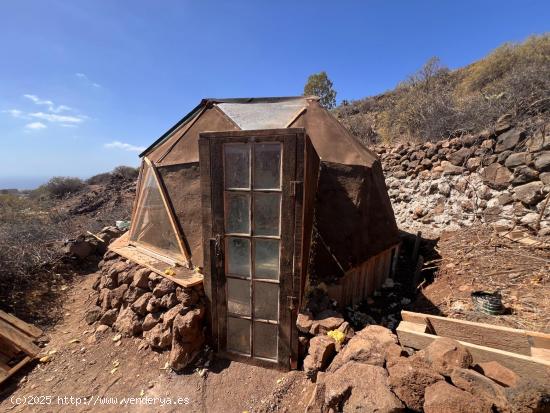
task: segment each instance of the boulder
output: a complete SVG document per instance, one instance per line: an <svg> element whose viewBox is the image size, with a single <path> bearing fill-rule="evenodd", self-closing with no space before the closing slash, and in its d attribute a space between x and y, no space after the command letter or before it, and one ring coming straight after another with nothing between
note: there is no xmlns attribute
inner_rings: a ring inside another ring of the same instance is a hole
<svg viewBox="0 0 550 413"><path fill-rule="evenodd" d="M184 308L183 304L179 303L164 313L163 318L163 323L167 326L172 326L173 321L177 315L184 314Z"/></svg>
<svg viewBox="0 0 550 413"><path fill-rule="evenodd" d="M171 328L166 326L162 323L159 323L149 330L144 332L143 336L146 341L153 349L160 350L165 350L170 348L172 343L172 335Z"/></svg>
<svg viewBox="0 0 550 413"><path fill-rule="evenodd" d="M80 259L84 259L88 257L94 253L96 249L96 246L90 242L86 240L84 236L80 236L75 239L67 242L66 248L66 252L70 255L75 256Z"/></svg>
<svg viewBox="0 0 550 413"><path fill-rule="evenodd" d="M469 148L464 147L460 149L447 155L447 158L451 163L452 164L456 166L463 166L468 158L472 155L473 151Z"/></svg>
<svg viewBox="0 0 550 413"><path fill-rule="evenodd" d="M539 202L544 196L542 190L544 186L541 181L536 181L515 187L514 192L514 199L521 202L527 206L533 205Z"/></svg>
<svg viewBox="0 0 550 413"><path fill-rule="evenodd" d="M111 327L114 323L116 320L118 316L118 309L110 309L103 314L99 321L99 324Z"/></svg>
<svg viewBox="0 0 550 413"><path fill-rule="evenodd" d="M119 271L114 271L112 270L116 267L112 267L105 275L102 283L104 288L112 289L116 288L119 284L118 279Z"/></svg>
<svg viewBox="0 0 550 413"><path fill-rule="evenodd" d="M526 140L525 144L529 151L536 152L550 149L550 125L548 124L532 136Z"/></svg>
<svg viewBox="0 0 550 413"><path fill-rule="evenodd" d="M471 369L455 368L452 372L450 377L453 384L457 387L485 401L495 407L498 412L508 412L509 408L504 388L490 379L479 373Z"/></svg>
<svg viewBox="0 0 550 413"><path fill-rule="evenodd" d="M173 307L177 304L179 303L175 293L173 292L162 296L160 304L163 308L169 309Z"/></svg>
<svg viewBox="0 0 550 413"><path fill-rule="evenodd" d="M514 177L512 181L512 185L515 186L522 185L534 181L538 179L539 173L533 169L527 166L520 166L514 170Z"/></svg>
<svg viewBox="0 0 550 413"><path fill-rule="evenodd" d="M176 371L181 371L190 364L200 351L205 341L202 322L204 315L204 311L200 308L189 311L184 315L177 315L173 322L172 330L173 334L172 347L169 359L169 363L172 369Z"/></svg>
<svg viewBox="0 0 550 413"><path fill-rule="evenodd" d="M458 166L453 165L451 162L447 161L442 161L441 164L443 175L460 175L464 172L465 168Z"/></svg>
<svg viewBox="0 0 550 413"><path fill-rule="evenodd" d="M129 286L125 284L121 284L121 285L114 289L110 291L111 308L120 308L123 303L124 303L124 296Z"/></svg>
<svg viewBox="0 0 550 413"><path fill-rule="evenodd" d="M104 241L105 245L109 245L112 241L122 235L122 231L117 228L116 226L107 226L102 229L101 230L101 231L96 235Z"/></svg>
<svg viewBox="0 0 550 413"><path fill-rule="evenodd" d="M550 151L539 152L535 157L534 164L536 170L540 172L550 172Z"/></svg>
<svg viewBox="0 0 550 413"><path fill-rule="evenodd" d="M159 323L161 322L163 318L162 313L158 312L156 313L151 313L147 314L143 322L142 327L143 331L149 331Z"/></svg>
<svg viewBox="0 0 550 413"><path fill-rule="evenodd" d="M310 333L314 335L319 334L324 334L329 331L337 329L345 320L341 314L333 310L324 310L319 313L315 318L310 329Z"/></svg>
<svg viewBox="0 0 550 413"><path fill-rule="evenodd" d="M516 386L505 389L506 395L512 411L514 413L545 413L550 412L550 390L547 385L541 384L530 379L521 379Z"/></svg>
<svg viewBox="0 0 550 413"><path fill-rule="evenodd" d="M539 178L544 185L550 185L550 172L544 172L539 175Z"/></svg>
<svg viewBox="0 0 550 413"><path fill-rule="evenodd" d="M492 164L483 169L480 175L486 185L493 189L500 190L505 189L512 182L513 176L511 172L507 168L503 166L498 163L492 163Z"/></svg>
<svg viewBox="0 0 550 413"><path fill-rule="evenodd" d="M505 166L509 168L514 168L523 165L527 165L531 162L531 157L530 153L526 152L519 152L511 154L505 161Z"/></svg>
<svg viewBox="0 0 550 413"><path fill-rule="evenodd" d="M401 401L391 391L388 384L388 376L386 370L382 367L354 362L349 362L336 372L331 374L326 374L322 376L322 381L325 387L325 394L324 401L325 406L333 411L344 412L405 412L405 407Z"/></svg>
<svg viewBox="0 0 550 413"><path fill-rule="evenodd" d="M161 299L153 296L149 300L146 307L146 311L150 313L152 313L157 312L161 310Z"/></svg>
<svg viewBox="0 0 550 413"><path fill-rule="evenodd" d="M516 128L514 128L502 134L498 137L497 142L495 148L495 152L498 153L515 148L518 143L524 136L524 132Z"/></svg>
<svg viewBox="0 0 550 413"><path fill-rule="evenodd" d="M466 168L470 171L475 171L481 167L481 159L478 157L474 157L469 159L468 159L466 163Z"/></svg>
<svg viewBox="0 0 550 413"><path fill-rule="evenodd" d="M444 337L440 337L432 342L430 345L414 354L411 358L411 361L419 361L425 363L440 374L447 376L451 374L454 368L468 368L473 362L472 356L466 348L456 340Z"/></svg>
<svg viewBox="0 0 550 413"><path fill-rule="evenodd" d="M142 295L135 301L131 304L131 307L134 312L139 315L144 316L147 314L147 305L150 299L153 297L151 292L147 292Z"/></svg>
<svg viewBox="0 0 550 413"><path fill-rule="evenodd" d="M126 303L130 304L134 303L137 299L147 292L146 290L132 285L130 285L127 290L125 294L124 301L125 299Z"/></svg>
<svg viewBox="0 0 550 413"><path fill-rule="evenodd" d="M102 310L99 306L95 306L86 311L85 316L85 320L88 325L90 325L94 323L100 319L102 315Z"/></svg>
<svg viewBox="0 0 550 413"><path fill-rule="evenodd" d="M311 314L309 313L299 313L297 316L296 325L299 331L308 334L313 324L313 319Z"/></svg>
<svg viewBox="0 0 550 413"><path fill-rule="evenodd" d="M405 403L406 407L412 410L421 411L424 403L424 394L425 388L439 381L445 381L444 377L433 370L419 363L415 365L408 359L401 357L388 365L387 369L389 374L389 383L390 387L400 400Z"/></svg>
<svg viewBox="0 0 550 413"><path fill-rule="evenodd" d="M121 310L113 326L114 329L119 332L123 335L129 337L140 334L142 331L142 327L137 315L132 311L130 307Z"/></svg>
<svg viewBox="0 0 550 413"><path fill-rule="evenodd" d="M504 387L513 387L517 385L519 381L519 377L516 373L509 369L503 366L499 363L495 361L491 361L489 362L484 362L480 363L475 366L475 370L494 381L495 382Z"/></svg>
<svg viewBox="0 0 550 413"><path fill-rule="evenodd" d="M335 347L335 341L331 338L325 335L320 335L314 337L310 340L308 354L304 361L303 366L307 376L314 380L318 372L324 370L328 365L336 352Z"/></svg>
<svg viewBox="0 0 550 413"><path fill-rule="evenodd" d="M131 284L136 287L146 290L148 289L149 278L148 277L151 272L149 269L145 268L141 268L134 272L133 276L133 280Z"/></svg>
<svg viewBox="0 0 550 413"><path fill-rule="evenodd" d="M505 163L507 159L513 152L511 150L507 150L502 152L497 156L497 162L503 164Z"/></svg>
<svg viewBox="0 0 550 413"><path fill-rule="evenodd" d="M449 197L451 193L451 188L448 182L442 182L437 185L437 189L440 194L446 197Z"/></svg>
<svg viewBox="0 0 550 413"><path fill-rule="evenodd" d="M492 413L491 405L467 392L459 389L443 381L439 381L425 388L424 398L425 398L423 408L425 413Z"/></svg>
<svg viewBox="0 0 550 413"><path fill-rule="evenodd" d="M190 288L184 288L178 286L175 291L176 297L179 302L185 307L191 306L195 304L199 301L199 296L195 290Z"/></svg>
<svg viewBox="0 0 550 413"><path fill-rule="evenodd" d="M497 119L497 120L494 127L495 133L501 133L511 128L511 122L513 117L512 114L505 114L501 116Z"/></svg>
<svg viewBox="0 0 550 413"><path fill-rule="evenodd" d="M153 295L158 298L162 297L167 294L174 292L175 292L176 288L176 284L168 279L164 278L162 278L158 284L154 287L153 291Z"/></svg>

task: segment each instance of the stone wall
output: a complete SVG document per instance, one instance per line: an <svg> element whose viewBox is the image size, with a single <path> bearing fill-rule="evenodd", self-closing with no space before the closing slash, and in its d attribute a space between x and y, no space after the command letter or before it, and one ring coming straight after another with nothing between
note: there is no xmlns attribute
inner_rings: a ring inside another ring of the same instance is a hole
<svg viewBox="0 0 550 413"><path fill-rule="evenodd" d="M539 235L550 235L550 205L546 208L546 197L550 191L550 122L537 121L527 126L513 125L505 115L498 121L493 129L474 135L432 142L400 144L392 147L380 146L373 148L378 154L382 161L389 193L399 227L409 231L423 230L430 234L445 229L457 229L476 221L491 222L510 227L520 225L536 229L541 210L545 209L541 218Z"/></svg>
<svg viewBox="0 0 550 413"><path fill-rule="evenodd" d="M111 252L107 253L99 264L100 272L93 286L97 293L96 305L86 312L86 321L90 324L96 323L107 326L127 337L139 336L153 349L159 351L170 351L170 367L178 372L189 365L202 349L205 342L205 306L204 293L202 285L191 288L184 288L169 280L145 268L126 260Z"/></svg>

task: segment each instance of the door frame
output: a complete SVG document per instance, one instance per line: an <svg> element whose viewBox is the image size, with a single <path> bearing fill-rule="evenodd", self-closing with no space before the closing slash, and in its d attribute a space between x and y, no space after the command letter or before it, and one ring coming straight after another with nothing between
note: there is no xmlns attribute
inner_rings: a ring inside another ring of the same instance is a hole
<svg viewBox="0 0 550 413"><path fill-rule="evenodd" d="M204 287L208 302L207 316L210 328L210 337L215 350L224 358L272 368L286 370L296 367L298 355L298 335L296 327L296 319L301 285L303 192L305 128L287 128L240 131L204 132L199 134L199 153L201 176L201 192L203 217ZM277 141L282 143L282 174L281 178L282 200L280 213L281 223L281 242L279 292L279 333L277 362L225 351L226 339L226 310L224 246L223 236L224 232L223 159L223 143L255 142L255 138L262 142Z"/></svg>

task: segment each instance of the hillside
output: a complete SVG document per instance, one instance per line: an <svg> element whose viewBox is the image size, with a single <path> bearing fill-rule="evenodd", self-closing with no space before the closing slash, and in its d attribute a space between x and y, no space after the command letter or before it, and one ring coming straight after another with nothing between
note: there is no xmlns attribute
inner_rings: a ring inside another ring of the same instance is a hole
<svg viewBox="0 0 550 413"><path fill-rule="evenodd" d="M550 110L550 34L531 37L519 44L504 44L482 59L462 68L451 70L442 65L438 58L432 58L417 72L386 93L349 102L345 101L335 110L335 114L343 124L366 144L381 142L419 141L431 141L480 132L489 127L503 114L510 114L519 122Z"/></svg>

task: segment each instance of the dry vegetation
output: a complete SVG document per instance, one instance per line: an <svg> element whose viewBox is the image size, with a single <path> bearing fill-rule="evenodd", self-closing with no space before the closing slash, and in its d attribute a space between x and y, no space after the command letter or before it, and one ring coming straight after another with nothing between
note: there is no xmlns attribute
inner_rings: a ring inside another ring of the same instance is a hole
<svg viewBox="0 0 550 413"><path fill-rule="evenodd" d="M496 49L486 57L466 67L451 71L442 65L437 58L432 58L416 73L400 84L393 90L380 95L351 102L345 102L335 110L336 115L349 129L365 143L369 144L380 140L386 142L402 139L434 140L477 132L489 127L501 115L510 114L519 120L550 109L550 34L531 37L521 44L505 44Z"/></svg>

